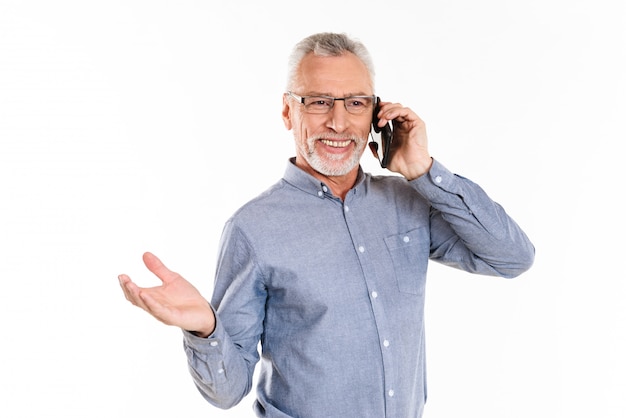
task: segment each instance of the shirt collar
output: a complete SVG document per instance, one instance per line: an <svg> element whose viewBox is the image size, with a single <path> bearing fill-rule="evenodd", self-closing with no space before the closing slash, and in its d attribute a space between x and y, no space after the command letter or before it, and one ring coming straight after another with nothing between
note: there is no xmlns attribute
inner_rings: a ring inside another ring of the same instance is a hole
<svg viewBox="0 0 626 418"><path fill-rule="evenodd" d="M333 196L330 188L323 182L309 174L295 165L295 157L291 157L288 162L283 178L286 182L303 191L321 198ZM355 193L359 190L366 190L365 184L364 184L367 177L364 173L361 166L359 166L356 183L352 188L349 193Z"/></svg>

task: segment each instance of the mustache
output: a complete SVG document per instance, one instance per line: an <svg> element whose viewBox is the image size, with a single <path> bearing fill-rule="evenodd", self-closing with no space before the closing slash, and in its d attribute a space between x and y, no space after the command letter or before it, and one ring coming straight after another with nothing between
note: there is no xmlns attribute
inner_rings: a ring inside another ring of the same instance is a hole
<svg viewBox="0 0 626 418"><path fill-rule="evenodd" d="M308 137L309 141L322 140L338 140L340 141L345 140L349 140L358 142L364 139L356 135L348 134L341 134L329 132L329 133L318 134Z"/></svg>

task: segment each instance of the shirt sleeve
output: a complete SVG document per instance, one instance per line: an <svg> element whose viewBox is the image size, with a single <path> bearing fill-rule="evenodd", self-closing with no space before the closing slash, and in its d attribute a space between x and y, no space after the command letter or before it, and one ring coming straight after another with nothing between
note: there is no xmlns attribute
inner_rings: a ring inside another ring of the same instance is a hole
<svg viewBox="0 0 626 418"><path fill-rule="evenodd" d="M216 282L211 305L214 309L216 317L216 329L208 338L200 338L191 333L183 331L183 341L190 373L195 384L204 398L213 405L223 409L227 409L239 403L251 390L254 367L259 360L258 345L262 329L265 296L253 253L240 231L228 222L223 233L216 276ZM228 305L232 308L224 312L221 305Z"/></svg>
<svg viewBox="0 0 626 418"><path fill-rule="evenodd" d="M194 383L204 398L213 405L223 409L227 409L239 403L250 390L240 383L247 380L247 373L245 367L233 367L232 363L237 361L239 356L231 342L220 321L217 321L214 333L206 338L200 338L187 331L183 331L183 343L188 363L188 367ZM228 363L232 365L227 367Z"/></svg>
<svg viewBox="0 0 626 418"><path fill-rule="evenodd" d="M435 159L431 168L427 174L411 181L411 185L431 204L430 222L431 226L431 251L430 258L435 261L473 273L511 278L518 276L530 268L534 261L535 249L530 240L514 220L475 183L451 172Z"/></svg>

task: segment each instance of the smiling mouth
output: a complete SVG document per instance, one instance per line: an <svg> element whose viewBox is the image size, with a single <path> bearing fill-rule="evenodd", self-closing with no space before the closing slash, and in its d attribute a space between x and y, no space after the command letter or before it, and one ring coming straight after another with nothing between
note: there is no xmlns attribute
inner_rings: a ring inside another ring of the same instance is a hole
<svg viewBox="0 0 626 418"><path fill-rule="evenodd" d="M340 148L347 147L351 142L351 140L346 140L338 141L325 139L321 139L321 142L326 145L332 147L336 148Z"/></svg>

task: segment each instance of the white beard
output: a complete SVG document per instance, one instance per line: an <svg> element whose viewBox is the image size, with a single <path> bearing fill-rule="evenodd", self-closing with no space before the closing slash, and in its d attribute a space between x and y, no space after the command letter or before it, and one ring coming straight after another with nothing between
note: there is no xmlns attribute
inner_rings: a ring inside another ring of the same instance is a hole
<svg viewBox="0 0 626 418"><path fill-rule="evenodd" d="M318 135L307 139L306 144L306 148L301 144L301 154L313 169L323 175L328 176L342 176L347 174L358 165L364 148L368 140L352 136L337 138L336 134L327 136L336 139L352 139L355 143L354 150L350 158L341 163L337 162L345 157L342 155L327 155L323 157L316 152L315 145L319 139L324 139L326 135Z"/></svg>

